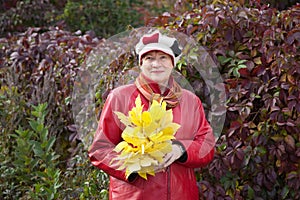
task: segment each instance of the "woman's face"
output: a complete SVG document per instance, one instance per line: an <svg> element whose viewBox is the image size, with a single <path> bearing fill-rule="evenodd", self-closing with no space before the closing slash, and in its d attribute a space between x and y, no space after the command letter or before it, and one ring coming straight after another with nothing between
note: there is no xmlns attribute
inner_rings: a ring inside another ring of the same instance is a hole
<svg viewBox="0 0 300 200"><path fill-rule="evenodd" d="M171 56L167 54L160 51L151 51L147 53L142 57L142 61L141 70L144 75L154 81L160 85L166 86L169 80L169 78L172 72L173 66L173 62Z"/></svg>

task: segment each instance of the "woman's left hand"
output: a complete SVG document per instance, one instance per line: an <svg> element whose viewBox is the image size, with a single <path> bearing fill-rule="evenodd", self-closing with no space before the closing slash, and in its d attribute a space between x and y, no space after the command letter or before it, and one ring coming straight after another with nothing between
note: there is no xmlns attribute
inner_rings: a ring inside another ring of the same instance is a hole
<svg viewBox="0 0 300 200"><path fill-rule="evenodd" d="M168 152L164 157L164 159L163 163L162 163L155 168L155 172L158 172L166 170L164 169L166 168L182 156L182 152L180 146L177 144L173 144L172 146L172 150L169 154Z"/></svg>

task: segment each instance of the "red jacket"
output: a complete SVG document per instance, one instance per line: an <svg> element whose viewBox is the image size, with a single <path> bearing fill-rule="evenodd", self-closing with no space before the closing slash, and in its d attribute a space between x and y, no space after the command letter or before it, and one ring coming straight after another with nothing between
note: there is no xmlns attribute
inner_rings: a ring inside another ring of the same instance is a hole
<svg viewBox="0 0 300 200"><path fill-rule="evenodd" d="M145 111L148 109L149 103L147 99L143 97L134 84L118 87L111 92L106 101L100 117L99 125L95 134L94 140L89 150L89 156L92 164L101 169L105 172L110 175L110 182L109 193L110 199L117 200L199 200L199 195L194 172L194 168L202 167L206 165L213 159L215 140L210 126L205 118L205 114L200 99L192 93L183 89L182 96L178 105L173 110L173 121L181 125L175 136L177 140L183 144L186 150L187 159L183 162L177 161L170 165L166 171L157 173L155 176L148 175L147 181L140 177L131 182L125 178L125 170L117 170L118 167L111 164L111 160L117 155L113 150L116 144L122 141L121 134L124 127L113 112L118 111L127 115L134 105L136 97L140 94ZM158 88L151 88L155 91Z"/></svg>

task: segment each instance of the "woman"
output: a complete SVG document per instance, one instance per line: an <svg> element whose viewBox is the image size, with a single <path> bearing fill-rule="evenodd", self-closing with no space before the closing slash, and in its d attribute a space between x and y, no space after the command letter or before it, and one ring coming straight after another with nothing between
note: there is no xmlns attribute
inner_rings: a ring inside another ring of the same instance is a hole
<svg viewBox="0 0 300 200"><path fill-rule="evenodd" d="M176 83L171 75L173 69L181 53L176 39L163 35L159 32L156 32L142 37L136 47L136 51L139 57L139 63L141 72L135 83L119 87L113 90L109 95L102 111L98 127L93 142L89 151L89 156L92 164L110 175L109 197L113 200L150 200L154 199L167 200L194 200L199 199L198 190L194 173L194 169L205 166L213 159L215 140L210 126L205 118L205 114L200 99L195 95L187 90L183 89ZM139 177L137 173L132 173L126 179L125 170L119 170L117 165L111 162L118 154L113 150L117 144L122 141L121 135L124 127L113 112L117 111L126 113L134 107L136 97L140 95L144 111L148 109L154 99L166 101L168 109L172 109L173 115L173 122L177 123L181 126L175 134L176 139L172 141L172 151L165 155L163 163L156 167L156 172L154 176L149 176L147 180Z"/></svg>

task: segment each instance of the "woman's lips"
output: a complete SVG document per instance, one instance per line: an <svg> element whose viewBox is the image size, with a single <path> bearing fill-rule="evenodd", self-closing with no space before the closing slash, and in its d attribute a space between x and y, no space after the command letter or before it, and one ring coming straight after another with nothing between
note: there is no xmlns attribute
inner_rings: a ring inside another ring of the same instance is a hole
<svg viewBox="0 0 300 200"><path fill-rule="evenodd" d="M151 73L163 73L165 71L161 71L157 70L155 71L151 71Z"/></svg>

